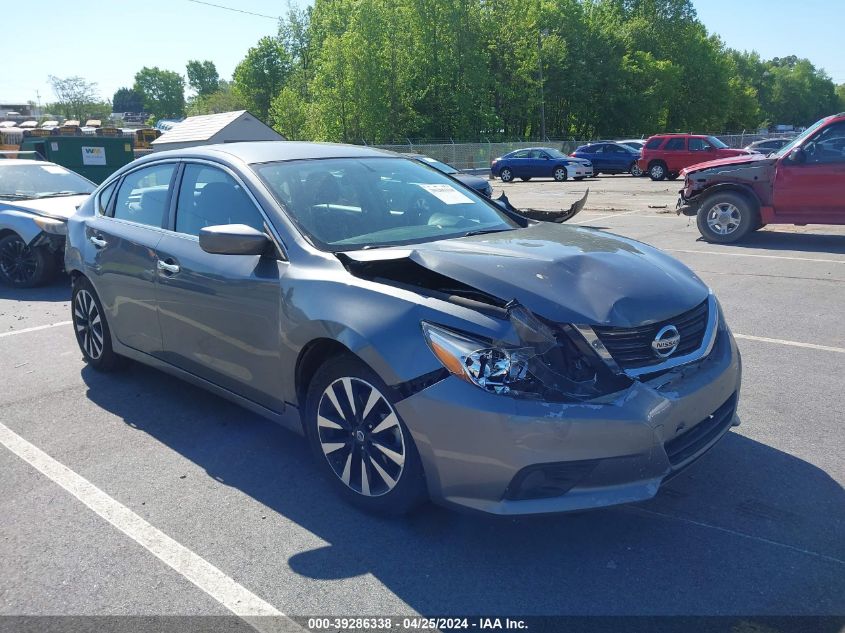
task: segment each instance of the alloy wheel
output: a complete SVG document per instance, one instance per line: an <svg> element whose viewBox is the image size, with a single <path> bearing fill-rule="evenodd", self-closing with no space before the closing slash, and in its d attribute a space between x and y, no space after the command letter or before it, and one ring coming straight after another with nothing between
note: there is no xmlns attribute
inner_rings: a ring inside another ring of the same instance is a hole
<svg viewBox="0 0 845 633"><path fill-rule="evenodd" d="M565 181L567 177L567 173L565 169L561 167L555 169L554 174L554 179L557 181Z"/></svg>
<svg viewBox="0 0 845 633"><path fill-rule="evenodd" d="M722 202L715 205L707 212L707 226L715 233L721 235L729 235L739 228L741 221L741 213L735 205L727 202Z"/></svg>
<svg viewBox="0 0 845 633"><path fill-rule="evenodd" d="M80 289L76 293L73 310L73 320L77 336L83 350L91 359L96 360L100 358L103 352L104 342L104 334L102 318L96 302L90 292L84 289Z"/></svg>
<svg viewBox="0 0 845 633"><path fill-rule="evenodd" d="M640 177L644 174L643 173L642 169L635 163L631 168L630 172L632 176L636 177Z"/></svg>
<svg viewBox="0 0 845 633"><path fill-rule="evenodd" d="M649 171L650 175L653 179L658 180L665 176L665 168L661 165L657 164L652 166Z"/></svg>
<svg viewBox="0 0 845 633"><path fill-rule="evenodd" d="M334 473L347 487L366 497L377 497L390 492L399 482L405 466L406 450L404 434L396 412L383 394L375 387L362 379L351 377L343 377L332 382L324 391L320 398L317 409L317 438L323 453Z"/></svg>
<svg viewBox="0 0 845 633"><path fill-rule="evenodd" d="M37 275L39 262L34 249L28 247L22 239L15 237L15 239L5 240L0 255L0 271L11 283L20 284L32 282Z"/></svg>
<svg viewBox="0 0 845 633"><path fill-rule="evenodd" d="M511 170L505 167L500 173L500 177L503 182L509 182L513 180L513 174Z"/></svg>

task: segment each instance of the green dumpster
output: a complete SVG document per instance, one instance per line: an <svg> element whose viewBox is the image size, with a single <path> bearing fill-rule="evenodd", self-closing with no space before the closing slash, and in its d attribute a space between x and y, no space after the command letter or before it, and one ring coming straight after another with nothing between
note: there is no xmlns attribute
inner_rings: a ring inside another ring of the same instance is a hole
<svg viewBox="0 0 845 633"><path fill-rule="evenodd" d="M134 159L132 139L119 137L91 136L24 136L20 147L21 151L37 151L47 160L63 166L81 175L98 184L102 182L116 170Z"/></svg>

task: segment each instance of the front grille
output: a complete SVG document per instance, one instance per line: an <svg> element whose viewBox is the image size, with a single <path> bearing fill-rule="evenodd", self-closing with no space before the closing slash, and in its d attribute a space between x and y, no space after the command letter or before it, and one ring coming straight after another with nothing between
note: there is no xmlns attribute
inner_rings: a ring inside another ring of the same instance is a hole
<svg viewBox="0 0 845 633"><path fill-rule="evenodd" d="M680 343L670 358L689 354L701 346L708 322L708 301L706 300L694 308L676 317L645 326L633 328L622 328L602 326L593 326L594 331L618 365L624 369L633 369L659 364L665 360L656 356L652 349L651 345L660 329L668 325L675 325L680 335Z"/></svg>
<svg viewBox="0 0 845 633"><path fill-rule="evenodd" d="M736 392L711 415L689 430L669 441L664 446L670 462L673 466L677 466L696 454L722 433L732 422L737 402Z"/></svg>

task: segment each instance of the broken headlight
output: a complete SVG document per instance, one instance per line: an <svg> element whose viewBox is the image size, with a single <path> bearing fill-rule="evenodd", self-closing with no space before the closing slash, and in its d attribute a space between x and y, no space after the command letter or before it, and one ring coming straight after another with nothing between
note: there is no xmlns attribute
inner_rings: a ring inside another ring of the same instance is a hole
<svg viewBox="0 0 845 633"><path fill-rule="evenodd" d="M521 397L555 400L585 399L597 395L595 370L563 334L560 340L520 306L509 314L522 343L515 346L499 341L485 341L439 326L423 322L422 329L430 349L450 373L491 393ZM524 331L524 327L533 327L532 331Z"/></svg>

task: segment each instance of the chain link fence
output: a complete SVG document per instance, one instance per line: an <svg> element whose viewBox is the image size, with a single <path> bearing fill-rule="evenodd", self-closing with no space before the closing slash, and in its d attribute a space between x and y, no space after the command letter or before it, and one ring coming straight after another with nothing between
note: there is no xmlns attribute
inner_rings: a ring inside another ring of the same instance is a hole
<svg viewBox="0 0 845 633"><path fill-rule="evenodd" d="M488 170L493 160L515 150L539 146L556 148L567 154L571 154L578 147L597 140L549 139L545 141L481 142L468 143L462 142L454 142L450 140L418 142L409 139L406 144L379 144L372 147L401 153L422 154L451 165L461 170L471 171ZM794 134L786 133L772 134L742 133L740 134L722 134L714 135L730 147L741 148L752 142L768 138L792 138Z"/></svg>

